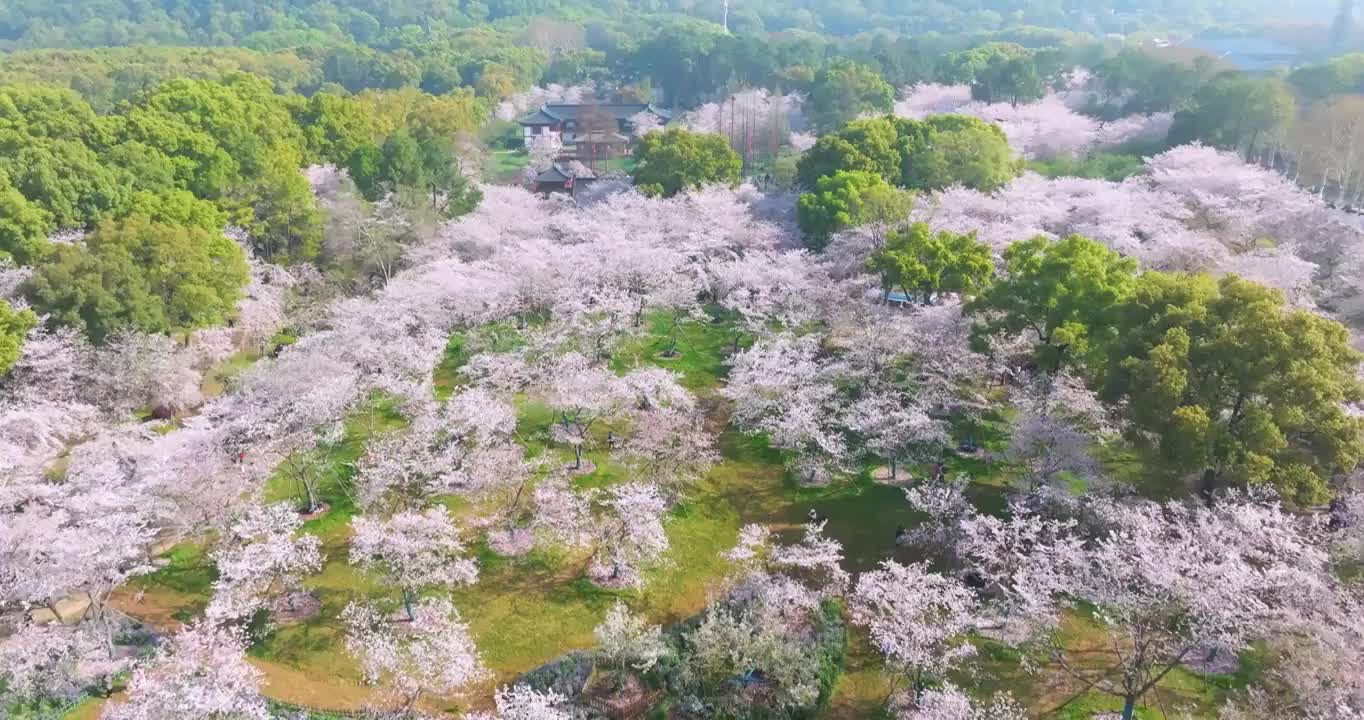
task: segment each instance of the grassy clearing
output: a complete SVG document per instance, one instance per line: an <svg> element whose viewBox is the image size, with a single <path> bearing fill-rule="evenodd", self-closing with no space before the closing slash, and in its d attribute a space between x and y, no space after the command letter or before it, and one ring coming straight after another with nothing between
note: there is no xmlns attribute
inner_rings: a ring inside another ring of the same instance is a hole
<svg viewBox="0 0 1364 720"><path fill-rule="evenodd" d="M507 183L515 181L523 170L530 163L529 154L523 149L512 149L508 150L494 150L489 155L489 162L484 169L484 176L487 181L497 183Z"/></svg>
<svg viewBox="0 0 1364 720"><path fill-rule="evenodd" d="M222 395L233 378L245 371L261 357L260 353L241 351L231 356L220 364L209 370L203 377L201 384L201 392L206 399Z"/></svg>
<svg viewBox="0 0 1364 720"><path fill-rule="evenodd" d="M308 579L306 587L318 596L322 607L320 615L303 622L277 629L252 648L252 657L303 672L305 677L353 683L360 681L355 664L342 650L341 631L337 619L346 605L354 599L382 596L387 590L350 566L347 561L351 519L356 513L355 503L347 489L367 442L378 435L403 428L405 422L391 399L378 396L346 421L344 439L335 446L314 448L304 460L319 479L318 497L328 508L326 512L304 524L303 530L321 538L325 561L320 573ZM291 473L283 470L272 477L266 489L266 501L302 501L301 491ZM271 695L280 699L311 705L307 685L292 681L276 685L305 691L304 695Z"/></svg>

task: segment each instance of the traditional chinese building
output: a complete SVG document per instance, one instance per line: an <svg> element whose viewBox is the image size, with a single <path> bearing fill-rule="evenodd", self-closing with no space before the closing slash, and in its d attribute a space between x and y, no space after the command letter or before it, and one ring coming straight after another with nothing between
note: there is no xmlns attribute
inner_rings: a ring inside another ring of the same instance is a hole
<svg viewBox="0 0 1364 720"><path fill-rule="evenodd" d="M652 114L660 124L665 124L671 117L671 113L648 103L610 103L606 104L546 104L538 110L519 119L518 123L523 127L523 135L528 141L532 136L547 132L559 133L564 144L576 144L580 127L592 134L610 133L612 129L609 125L614 122L614 132L627 137L634 132L634 123L632 119L640 113Z"/></svg>
<svg viewBox="0 0 1364 720"><path fill-rule="evenodd" d="M535 176L533 182L533 191L546 193L553 192L567 192L572 193L583 185L589 183L594 182L597 178L590 170L577 164L567 165L556 162L549 167Z"/></svg>

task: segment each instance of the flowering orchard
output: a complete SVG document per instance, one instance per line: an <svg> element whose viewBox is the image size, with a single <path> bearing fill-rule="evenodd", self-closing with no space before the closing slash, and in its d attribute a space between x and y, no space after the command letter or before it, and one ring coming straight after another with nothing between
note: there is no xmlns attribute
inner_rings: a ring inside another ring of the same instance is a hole
<svg viewBox="0 0 1364 720"><path fill-rule="evenodd" d="M1361 391L1348 326L1360 317L1364 234L1357 219L1232 154L1194 145L1158 153L1125 182L1023 175L990 194L954 187L922 194L898 216L836 234L822 254L799 247L791 195L715 187L658 200L628 190L583 202L489 185L469 216L421 227L398 206L356 201L335 168L312 173L336 232L323 247L370 269L364 282L341 282L309 265L255 265L233 325L172 337L125 330L93 344L76 332L37 325L0 386L0 607L14 626L0 641L0 708L125 689L100 707L104 718L268 717L280 690L264 674L284 666L323 686L364 683L371 711L419 714L477 711L496 718L567 718L603 703L669 702L705 717L769 707L792 716L853 697L835 681L853 647L878 677L876 704L902 719L1014 720L1044 711L1044 684L1129 719L1172 698L1174 679L1221 674L1252 650L1268 656L1264 668L1190 705L1191 717L1359 718L1364 708L1358 568L1364 519L1357 493ZM1016 149L1027 155L1079 154L1159 132L1160 115L1099 125L1070 111L1059 94L1020 108L975 105L957 88L930 85L905 96L900 114L963 112L1001 123ZM763 133L802 130L794 98L744 92L686 119L703 130L743 114ZM955 267L897 236L913 221L962 235L986 266L964 282ZM574 649L597 679L557 684L527 670ZM499 108L503 115L581 92L560 87ZM176 626L154 625L146 599L175 604ZM139 654L128 639L139 618L161 637ZM181 577L195 548L199 586Z"/></svg>

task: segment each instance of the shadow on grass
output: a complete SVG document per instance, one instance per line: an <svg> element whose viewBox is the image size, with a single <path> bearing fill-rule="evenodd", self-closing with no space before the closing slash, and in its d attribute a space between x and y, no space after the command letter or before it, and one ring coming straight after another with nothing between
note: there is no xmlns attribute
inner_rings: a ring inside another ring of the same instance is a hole
<svg viewBox="0 0 1364 720"><path fill-rule="evenodd" d="M185 542L177 545L162 557L169 561L169 565L134 580L136 584L143 586L161 586L183 593L200 597L206 602L212 593L212 584L218 577L217 569L207 555L207 542Z"/></svg>

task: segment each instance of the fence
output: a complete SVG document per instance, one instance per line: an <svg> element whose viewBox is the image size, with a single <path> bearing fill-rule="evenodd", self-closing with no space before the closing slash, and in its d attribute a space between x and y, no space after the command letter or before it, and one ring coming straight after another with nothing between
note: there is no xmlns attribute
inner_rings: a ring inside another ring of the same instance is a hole
<svg viewBox="0 0 1364 720"><path fill-rule="evenodd" d="M645 716L663 696L663 690L655 690L655 691L643 693L624 705L619 705L608 702L607 698L596 697L588 699L585 703L589 709L605 717L614 720L639 720Z"/></svg>

